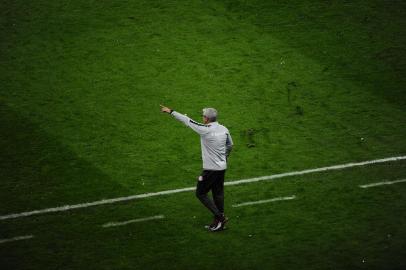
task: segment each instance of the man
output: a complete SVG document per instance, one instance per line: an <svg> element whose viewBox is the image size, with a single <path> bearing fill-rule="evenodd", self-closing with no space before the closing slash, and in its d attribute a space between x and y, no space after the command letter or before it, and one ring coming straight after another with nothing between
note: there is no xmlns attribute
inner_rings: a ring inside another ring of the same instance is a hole
<svg viewBox="0 0 406 270"><path fill-rule="evenodd" d="M161 111L169 114L200 135L201 139L201 145L203 165L203 172L198 178L196 193L197 198L214 214L214 220L212 224L206 227L213 232L223 230L227 219L224 214L224 178L227 167L227 159L232 149L233 143L230 133L227 128L217 122L217 111L212 108L205 108L202 115L204 124L199 123L191 119L185 115L179 113L167 107L161 105ZM213 201L207 195L210 190L212 191Z"/></svg>

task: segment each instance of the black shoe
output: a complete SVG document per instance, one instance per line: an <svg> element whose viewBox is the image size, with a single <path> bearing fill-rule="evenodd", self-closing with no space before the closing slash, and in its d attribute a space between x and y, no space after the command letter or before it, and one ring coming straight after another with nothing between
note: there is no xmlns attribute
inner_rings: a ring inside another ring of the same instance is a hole
<svg viewBox="0 0 406 270"><path fill-rule="evenodd" d="M215 227L217 223L217 219L215 216L213 222L209 225L205 225L205 228L210 230L210 229Z"/></svg>
<svg viewBox="0 0 406 270"><path fill-rule="evenodd" d="M225 229L225 224L227 223L228 219L223 214L222 216L214 220L216 221L214 225L214 226L209 227L209 230L212 232L221 231Z"/></svg>

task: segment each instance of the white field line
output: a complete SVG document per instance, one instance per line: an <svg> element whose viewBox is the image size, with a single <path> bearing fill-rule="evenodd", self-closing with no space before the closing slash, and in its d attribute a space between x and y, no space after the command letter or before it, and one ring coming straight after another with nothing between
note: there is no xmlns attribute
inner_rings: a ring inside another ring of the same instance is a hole
<svg viewBox="0 0 406 270"><path fill-rule="evenodd" d="M143 222L153 220L162 219L166 217L162 215L156 215L158 216L153 216L144 218L134 219L122 222L110 222L103 225L102 226L102 227L107 228L107 227L120 226L126 225L132 223Z"/></svg>
<svg viewBox="0 0 406 270"><path fill-rule="evenodd" d="M138 199L184 192L195 190L195 187L190 187L186 188L183 188L150 193L141 194L102 200L92 202L76 204L43 209L24 212L4 215L0 216L0 220L4 220L48 213L60 212L89 207L107 204L110 204ZM225 182L225 185L237 185L254 182L271 180L285 177L301 175L318 172L335 170L339 170L347 168L363 166L373 164L396 161L405 160L406 156L400 156L396 157L392 157L354 163L350 163L306 170L298 171L259 177L239 180Z"/></svg>
<svg viewBox="0 0 406 270"><path fill-rule="evenodd" d="M72 205L67 205L63 206L32 211L12 214L0 216L0 220L12 219L29 216L47 213L61 212L76 209L84 208L101 205L108 204L112 204L120 202L129 201L144 198L169 194L177 193L182 192L191 191L195 189L195 187L189 187L191 188L186 188L171 190L164 191L152 193L148 193L136 195L133 195L125 197L121 197L110 199L105 199L97 201L91 202Z"/></svg>
<svg viewBox="0 0 406 270"><path fill-rule="evenodd" d="M361 188L367 188L379 186L385 185L389 185L403 182L406 182L406 179L399 179L401 180L387 181L372 183L358 186Z"/></svg>
<svg viewBox="0 0 406 270"><path fill-rule="evenodd" d="M34 237L33 235L26 235L24 236L20 236L12 238L6 239L0 239L0 244L3 244L4 243L17 241L30 239Z"/></svg>
<svg viewBox="0 0 406 270"><path fill-rule="evenodd" d="M254 201L241 203L239 204L235 204L231 206L233 207L239 207L243 206L252 205L268 203L277 201L290 200L295 199L296 197L294 194L293 196L285 197L280 197L264 200Z"/></svg>

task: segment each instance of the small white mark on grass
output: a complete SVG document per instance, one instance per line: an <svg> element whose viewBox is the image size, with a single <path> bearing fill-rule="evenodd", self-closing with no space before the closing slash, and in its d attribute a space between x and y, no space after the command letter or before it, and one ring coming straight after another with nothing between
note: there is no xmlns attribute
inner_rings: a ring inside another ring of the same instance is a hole
<svg viewBox="0 0 406 270"><path fill-rule="evenodd" d="M385 185L389 185L403 182L406 182L406 179L399 179L401 180L387 181L372 183L358 186L361 188L367 188L379 186Z"/></svg>
<svg viewBox="0 0 406 270"><path fill-rule="evenodd" d="M239 207L243 206L252 205L268 203L277 201L290 200L295 199L296 197L294 194L293 196L285 197L280 197L264 200L254 201L241 203L239 204L235 204L231 206L233 207Z"/></svg>
<svg viewBox="0 0 406 270"><path fill-rule="evenodd" d="M110 222L103 225L102 226L102 227L107 228L107 227L122 226L133 223L143 222L148 221L161 219L166 218L162 215L156 215L158 216L153 216L144 218L134 219L126 221L120 222Z"/></svg>
<svg viewBox="0 0 406 270"><path fill-rule="evenodd" d="M11 242L23 240L27 240L32 238L35 236L31 235L27 235L23 236L19 236L11 238L5 239L0 239L0 244L7 243L7 242Z"/></svg>

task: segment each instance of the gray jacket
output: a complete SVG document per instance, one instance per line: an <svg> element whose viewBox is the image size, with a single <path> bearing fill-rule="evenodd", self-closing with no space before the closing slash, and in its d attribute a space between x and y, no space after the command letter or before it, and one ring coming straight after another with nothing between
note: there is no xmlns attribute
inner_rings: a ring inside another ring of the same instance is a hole
<svg viewBox="0 0 406 270"><path fill-rule="evenodd" d="M231 151L233 143L229 130L225 127L217 122L213 122L206 125L197 122L184 115L174 111L170 114L175 118L189 127L201 136L201 145L203 165L203 170L223 170L227 169L227 158Z"/></svg>

